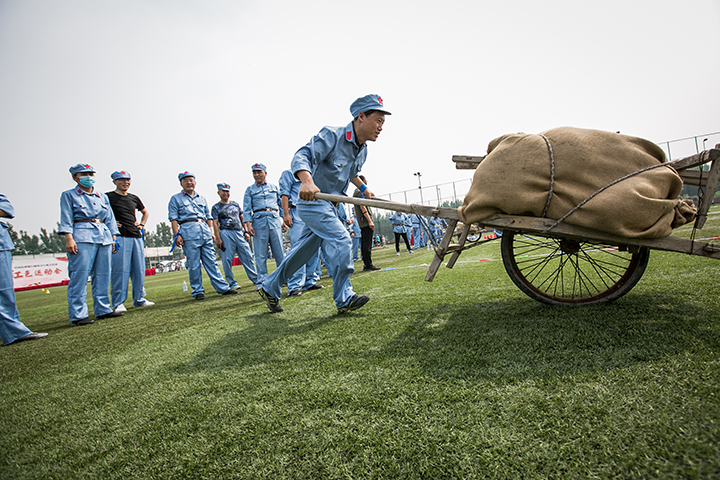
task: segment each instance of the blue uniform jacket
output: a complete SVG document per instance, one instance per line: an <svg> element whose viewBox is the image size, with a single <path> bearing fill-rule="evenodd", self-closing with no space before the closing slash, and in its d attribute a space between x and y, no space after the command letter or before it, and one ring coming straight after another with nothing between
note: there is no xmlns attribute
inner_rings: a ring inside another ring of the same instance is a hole
<svg viewBox="0 0 720 480"><path fill-rule="evenodd" d="M6 223L0 221L0 251L10 251L14 249L14 245L10 236L7 231L8 227ZM4 211L8 216L10 218L14 218L14 209L11 203L4 194L0 194L0 210Z"/></svg>
<svg viewBox="0 0 720 480"><path fill-rule="evenodd" d="M398 233L405 233L405 225L408 224L408 219L406 214L402 213L398 213L396 212L387 219L393 224L393 232Z"/></svg>
<svg viewBox="0 0 720 480"><path fill-rule="evenodd" d="M95 190L89 194L80 188L76 187L62 193L60 205L61 209L61 219L58 233L62 234L71 233L76 243L99 243L103 245L108 245L113 243L112 235L118 236L119 232L112 208L106 195ZM79 220L83 220L97 218L102 223L90 222L74 223Z"/></svg>
<svg viewBox="0 0 720 480"><path fill-rule="evenodd" d="M299 190L302 184L293 174L292 170L286 170L282 172L279 181L279 187L280 195L288 196L289 206L296 206L299 200Z"/></svg>
<svg viewBox="0 0 720 480"><path fill-rule="evenodd" d="M184 240L195 240L203 238L207 239L212 237L211 230L207 224L207 220L212 218L206 199L195 192L193 196L186 194L184 190L171 197L168 206L168 220L180 222L178 233ZM199 219L199 222L195 222L181 223L187 220L193 219Z"/></svg>
<svg viewBox="0 0 720 480"><path fill-rule="evenodd" d="M296 152L291 163L291 169L294 175L299 171L304 170L310 172L317 187L324 193L339 195L345 195L350 180L357 176L366 160L367 152L366 144L358 146L356 142L355 133L351 122L345 127L325 127L306 144Z"/></svg>
<svg viewBox="0 0 720 480"><path fill-rule="evenodd" d="M243 208L243 218L245 222L255 221L263 217L269 217L278 218L283 216L282 206L280 196L280 191L277 186L266 182L261 185L255 183L247 187L244 195ZM270 211L257 211L266 208L274 209Z"/></svg>

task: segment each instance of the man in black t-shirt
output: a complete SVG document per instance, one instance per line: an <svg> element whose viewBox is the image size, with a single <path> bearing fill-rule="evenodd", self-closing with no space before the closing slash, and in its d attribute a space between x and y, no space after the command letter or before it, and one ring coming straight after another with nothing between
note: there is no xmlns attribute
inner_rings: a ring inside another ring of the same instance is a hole
<svg viewBox="0 0 720 480"><path fill-rule="evenodd" d="M126 312L124 303L128 295L128 280L132 281L132 290L133 306L138 307L150 306L155 304L144 298L144 287L145 265L143 230L150 214L138 196L128 192L131 184L131 175L125 171L117 171L110 175L116 187L116 191L106 193L117 222L120 235L116 237L117 245L117 252L112 258L112 266L111 289L114 312ZM136 210L143 214L139 223L136 217Z"/></svg>

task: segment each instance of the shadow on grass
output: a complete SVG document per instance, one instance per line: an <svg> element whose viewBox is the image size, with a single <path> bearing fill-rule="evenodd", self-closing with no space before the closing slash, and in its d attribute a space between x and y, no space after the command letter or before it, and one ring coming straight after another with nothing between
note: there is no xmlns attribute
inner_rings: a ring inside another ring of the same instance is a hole
<svg viewBox="0 0 720 480"><path fill-rule="evenodd" d="M336 315L330 315L323 317L316 317L309 321L297 322L269 312L259 314L245 315L243 321L248 322L250 326L239 331L229 334L208 346L192 360L170 369L175 373L188 373L200 370L215 370L234 369L270 363L277 360L277 353L273 345L276 340L305 335L335 320Z"/></svg>
<svg viewBox="0 0 720 480"><path fill-rule="evenodd" d="M574 307L553 307L524 299L483 302L481 311L476 305L459 305L455 303L438 303L434 310L424 312L386 347L384 354L400 357L413 357L422 370L433 376L444 377L449 376L478 381L539 379L616 369L653 361L697 348L720 349L720 334L709 326L717 312L689 306L669 295L637 294L611 304Z"/></svg>
<svg viewBox="0 0 720 480"><path fill-rule="evenodd" d="M440 378L456 378L471 381L495 381L506 382L549 379L611 370L654 361L694 349L720 350L720 334L710 326L715 312L691 307L671 295L641 293L628 296L612 304L574 307L555 307L543 305L523 297L467 304L454 299L447 302L419 302L401 307L404 318L397 320L386 314L381 317L368 311L347 317L351 322L352 338L345 338L347 325L336 314L304 320L266 313L243 316L249 326L226 336L208 346L193 359L170 370L175 373L235 369L278 363L278 368L304 363L353 364L351 368L366 369L369 365L396 364L401 359L428 375ZM338 324L322 334L323 347L319 350L310 345L318 340L315 334L328 324Z"/></svg>

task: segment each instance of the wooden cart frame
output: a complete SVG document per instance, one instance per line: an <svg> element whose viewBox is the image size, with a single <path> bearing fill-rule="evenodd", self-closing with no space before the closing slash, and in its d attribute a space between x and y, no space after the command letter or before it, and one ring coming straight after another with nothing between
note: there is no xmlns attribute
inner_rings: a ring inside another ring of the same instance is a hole
<svg viewBox="0 0 720 480"><path fill-rule="evenodd" d="M478 226L501 231L501 254L506 271L518 288L533 299L544 303L558 305L604 303L620 298L634 287L643 275L648 262L650 250L660 250L720 259L720 244L696 241L695 232L703 227L720 180L720 144L713 149L665 164L675 169L686 184L700 187L703 192L700 198L692 238L686 239L671 236L657 239L636 239L617 236L544 218L498 214L482 220ZM431 282L448 254L447 267L452 269L462 251L484 242L484 240L467 242L473 225L461 225L458 242L451 244L460 220L457 209L413 204L405 204L382 200L340 196L318 193L316 199L354 204L445 219L449 224L440 242L433 242L435 254L424 279ZM457 169L475 169L485 157L453 156ZM711 162L710 170L696 170L692 168Z"/></svg>

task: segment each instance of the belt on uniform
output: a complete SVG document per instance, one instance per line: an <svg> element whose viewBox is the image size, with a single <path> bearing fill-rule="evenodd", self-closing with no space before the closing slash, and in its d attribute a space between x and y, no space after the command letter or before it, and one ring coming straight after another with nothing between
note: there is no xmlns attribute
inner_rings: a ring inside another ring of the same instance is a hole
<svg viewBox="0 0 720 480"><path fill-rule="evenodd" d="M194 222L201 222L201 220L199 219L189 219L187 220L179 221L178 223L181 225L185 223Z"/></svg>
<svg viewBox="0 0 720 480"><path fill-rule="evenodd" d="M103 223L103 221L97 218L90 218L88 219L80 219L74 220L74 223Z"/></svg>
<svg viewBox="0 0 720 480"><path fill-rule="evenodd" d="M260 208L262 209L254 210L253 213L255 213L269 211L273 211L277 212L278 210L279 209L267 208Z"/></svg>
<svg viewBox="0 0 720 480"><path fill-rule="evenodd" d="M289 209L293 209L297 207L295 205L291 205L290 204Z"/></svg>

